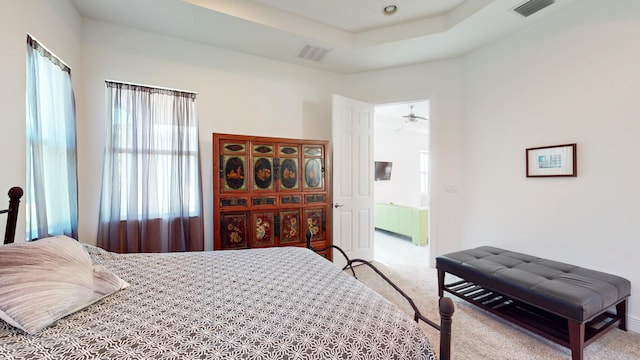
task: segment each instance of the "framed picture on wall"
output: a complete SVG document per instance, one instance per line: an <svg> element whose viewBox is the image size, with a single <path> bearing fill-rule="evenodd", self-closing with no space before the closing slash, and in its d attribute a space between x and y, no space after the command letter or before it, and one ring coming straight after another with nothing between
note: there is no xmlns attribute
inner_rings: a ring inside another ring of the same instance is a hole
<svg viewBox="0 0 640 360"><path fill-rule="evenodd" d="M577 177L577 166L576 143L570 144L548 146L531 148L526 148L526 177Z"/></svg>

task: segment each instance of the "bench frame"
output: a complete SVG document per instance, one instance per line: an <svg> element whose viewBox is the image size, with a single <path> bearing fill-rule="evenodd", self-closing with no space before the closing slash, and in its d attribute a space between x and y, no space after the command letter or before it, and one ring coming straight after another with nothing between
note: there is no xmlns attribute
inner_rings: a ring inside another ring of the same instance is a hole
<svg viewBox="0 0 640 360"><path fill-rule="evenodd" d="M497 316L570 349L572 356L572 360L583 360L584 347L595 341L617 325L619 329L626 331L627 301L626 297L615 304L616 312L615 314L606 309L584 322L577 322L552 313L536 305L519 300L507 294L500 293L481 284L476 284L462 279L456 274L448 272L457 277L456 281L445 284L445 271L438 269L438 287L439 295L442 299L445 291L473 304Z"/></svg>

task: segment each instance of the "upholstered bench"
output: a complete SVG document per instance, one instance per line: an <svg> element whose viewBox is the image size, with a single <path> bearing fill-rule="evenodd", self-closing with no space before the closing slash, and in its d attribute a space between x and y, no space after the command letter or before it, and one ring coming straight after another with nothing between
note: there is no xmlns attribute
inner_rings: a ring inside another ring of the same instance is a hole
<svg viewBox="0 0 640 360"><path fill-rule="evenodd" d="M627 300L630 295L630 282L621 277L593 270L488 246L446 254L436 258L438 273L439 294L441 298L445 291L468 301L490 312L570 349L574 360L582 360L584 347L594 341L616 325L626 331ZM455 276L452 282L444 283L451 277L444 277L447 273Z"/></svg>

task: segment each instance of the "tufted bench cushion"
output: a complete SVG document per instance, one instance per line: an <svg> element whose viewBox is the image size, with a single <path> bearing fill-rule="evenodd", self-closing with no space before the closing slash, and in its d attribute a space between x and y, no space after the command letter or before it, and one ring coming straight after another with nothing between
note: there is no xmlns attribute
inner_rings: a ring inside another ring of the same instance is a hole
<svg viewBox="0 0 640 360"><path fill-rule="evenodd" d="M622 277L602 272L493 247L483 246L477 248L451 253L438 257L436 267L441 270L482 285L565 318L579 322L585 322L630 296L630 282Z"/></svg>

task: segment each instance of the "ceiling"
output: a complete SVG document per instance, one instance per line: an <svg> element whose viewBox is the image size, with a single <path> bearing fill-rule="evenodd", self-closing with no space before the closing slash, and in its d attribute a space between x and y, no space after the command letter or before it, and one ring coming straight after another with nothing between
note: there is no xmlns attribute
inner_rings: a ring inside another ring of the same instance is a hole
<svg viewBox="0 0 640 360"><path fill-rule="evenodd" d="M162 34L191 41L342 74L346 74L438 60L462 55L534 21L538 21L573 0L560 0L526 18L512 10L528 0L71 0L82 16ZM394 15L384 15L382 9L391 3L399 7ZM310 50L307 55L327 53L319 60L314 56L298 57L303 49Z"/></svg>

